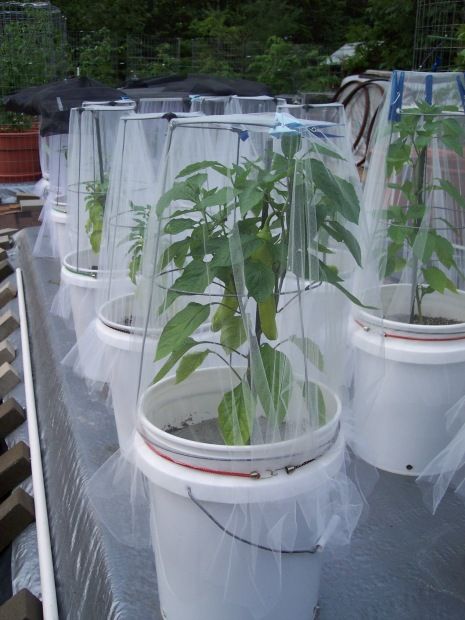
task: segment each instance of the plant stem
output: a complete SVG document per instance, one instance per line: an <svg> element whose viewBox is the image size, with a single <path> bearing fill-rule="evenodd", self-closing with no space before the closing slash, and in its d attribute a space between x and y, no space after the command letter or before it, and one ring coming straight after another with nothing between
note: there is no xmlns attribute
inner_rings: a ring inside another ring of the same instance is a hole
<svg viewBox="0 0 465 620"><path fill-rule="evenodd" d="M423 203L423 198L424 178L426 166L426 160L427 148L423 147L419 153L413 168L414 194L416 199L417 206ZM415 315L415 300L417 300L418 310L419 317L422 315L421 304L421 300L417 294L418 282L418 259L414 253L412 267L412 277L410 303L410 310L409 323L413 323ZM422 218L418 218L414 220L415 236L412 245L412 249L422 222Z"/></svg>

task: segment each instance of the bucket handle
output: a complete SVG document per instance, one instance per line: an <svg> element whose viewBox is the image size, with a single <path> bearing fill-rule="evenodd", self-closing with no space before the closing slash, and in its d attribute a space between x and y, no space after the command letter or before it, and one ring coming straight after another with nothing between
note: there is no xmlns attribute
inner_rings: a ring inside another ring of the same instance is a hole
<svg viewBox="0 0 465 620"><path fill-rule="evenodd" d="M190 499L221 531L229 536L233 539L258 549L275 553L288 555L309 554L314 554L323 551L329 539L339 524L341 519L338 515L333 515L330 519L325 529L316 544L310 549L299 549L293 550L277 549L247 540L235 534L223 526L193 495L191 488L187 486L187 492Z"/></svg>

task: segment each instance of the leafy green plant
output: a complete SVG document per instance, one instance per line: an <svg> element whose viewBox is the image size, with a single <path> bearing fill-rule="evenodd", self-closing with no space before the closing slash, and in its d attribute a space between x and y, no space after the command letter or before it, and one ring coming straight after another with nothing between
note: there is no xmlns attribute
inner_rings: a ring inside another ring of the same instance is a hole
<svg viewBox="0 0 465 620"><path fill-rule="evenodd" d="M98 254L100 249L102 234L105 205L108 188L108 178L101 181L94 181L86 184L85 208L89 217L85 225L85 230L89 237L91 247L94 253Z"/></svg>
<svg viewBox="0 0 465 620"><path fill-rule="evenodd" d="M120 51L115 45L113 39L112 34L108 28L104 27L97 31L84 34L81 39L78 51L78 63L81 74L99 80L108 85L117 85L119 80L118 75L118 65L116 60Z"/></svg>
<svg viewBox="0 0 465 620"><path fill-rule="evenodd" d="M296 45L279 37L272 36L268 41L264 52L256 56L249 65L249 73L257 79L267 84L275 93L294 92L298 89L305 90L320 90L334 86L334 78L330 74L329 66L322 63L324 59L321 55L317 47L300 45Z"/></svg>
<svg viewBox="0 0 465 620"><path fill-rule="evenodd" d="M307 337L280 337L277 318L288 304L298 300L300 292L285 293L285 282L290 278L305 280L307 291L315 281L325 282L336 287L352 300L357 302L344 285L344 280L335 268L329 267L322 258L332 250L321 242L320 233L333 242L343 244L359 265L361 260L359 243L348 229L348 223L358 225L359 202L353 186L347 181L331 173L318 156L318 147L311 146L305 156L297 155L303 145L298 135L282 136L282 154L270 154L267 162L249 160L227 167L216 161L203 161L189 166L180 172L175 183L161 198L156 208L161 224L161 235L176 238L164 251L158 269L160 278L174 273L175 280L166 292L160 313L170 310L170 317L159 336L155 360L163 364L154 379L156 384L176 366L176 383L183 381L200 366L208 355L216 355L236 376L238 383L234 389L225 393L218 407L218 424L226 444L246 444L250 442L255 410L260 403L271 424L280 424L285 419L292 391L297 384L304 400L313 396L320 404L320 414L324 409L322 394L316 384L294 377L289 357L281 350L285 342L290 342L305 355L308 361L321 369L323 365L323 356L317 344ZM182 296L203 295L211 285L223 291L222 297L205 295L206 303L190 302L174 314L177 300ZM295 262L292 273L288 271L289 242L297 240L306 258ZM196 330L208 321L219 336L219 343L194 338ZM247 335L247 319L245 307L249 302L256 305L252 337L257 346L252 346ZM309 199L317 215L315 233L311 236L305 225ZM209 169L228 179L223 187L206 188ZM238 291L237 268L243 269L246 293ZM177 200L187 201L188 207L178 210L167 210ZM265 376L258 380L251 369L258 364L263 367ZM340 158L338 154L322 146L326 156ZM239 359L246 369L241 373L232 359Z"/></svg>
<svg viewBox="0 0 465 620"><path fill-rule="evenodd" d="M24 115L25 114L6 111L3 106L0 105L0 133L5 132L16 132L27 131L31 129L33 125L33 121L32 117Z"/></svg>
<svg viewBox="0 0 465 620"><path fill-rule="evenodd" d="M130 254L129 271L129 276L134 285L136 282L136 278L140 270L144 244L144 238L150 212L151 208L151 205L142 206L140 205L135 205L131 200L130 205L131 210L134 214L133 222L130 233L125 241L130 241L130 246L128 252Z"/></svg>
<svg viewBox="0 0 465 620"><path fill-rule="evenodd" d="M441 231L454 230L453 223L446 218L438 218L433 212L436 196L440 193L446 194L461 208L465 209L465 199L455 185L445 178L428 178L426 171L432 145L436 142L442 143L456 157L463 161L464 155L463 148L465 137L464 125L454 117L457 107L441 107L420 101L415 108L411 108L402 113L399 121L395 122L392 128L393 134L397 136L390 144L387 159L387 174L389 178L395 177L388 185L401 197L400 204L390 205L386 214L388 225L388 245L383 274L388 277L407 268L411 270L411 301L409 321L414 322L416 312L421 323L424 319L422 305L425 296L435 292L443 293L447 290L456 292L456 286L449 275L455 273L462 276L454 257L454 246Z"/></svg>

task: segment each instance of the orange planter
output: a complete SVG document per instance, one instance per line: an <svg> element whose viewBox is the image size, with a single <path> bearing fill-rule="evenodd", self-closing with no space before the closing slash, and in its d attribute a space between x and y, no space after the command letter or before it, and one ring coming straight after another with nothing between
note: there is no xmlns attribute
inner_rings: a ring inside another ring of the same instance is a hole
<svg viewBox="0 0 465 620"><path fill-rule="evenodd" d="M2 132L0 128L0 183L6 183L36 181L40 178L41 174L38 145L39 141L37 129L21 132Z"/></svg>

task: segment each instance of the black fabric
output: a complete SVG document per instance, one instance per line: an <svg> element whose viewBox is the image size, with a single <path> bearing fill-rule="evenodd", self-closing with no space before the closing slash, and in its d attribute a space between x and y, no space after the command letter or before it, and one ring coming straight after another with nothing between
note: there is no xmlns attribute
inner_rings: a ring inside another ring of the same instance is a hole
<svg viewBox="0 0 465 620"><path fill-rule="evenodd" d="M106 86L101 82L85 77L79 77L50 83L46 85L33 87L21 90L5 99L5 108L10 111L41 116L40 130L41 136L64 133L68 133L70 110L81 105L85 101L97 101L118 100L126 96L120 91Z"/></svg>
<svg viewBox="0 0 465 620"><path fill-rule="evenodd" d="M270 89L264 84L249 80L218 77L201 74L190 74L186 76L175 75L171 76L138 79L129 81L122 87L126 93L130 93L132 89L150 88L153 92L163 96L183 96L194 95L217 96L226 96L230 95L249 96L271 95Z"/></svg>

